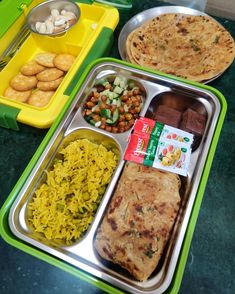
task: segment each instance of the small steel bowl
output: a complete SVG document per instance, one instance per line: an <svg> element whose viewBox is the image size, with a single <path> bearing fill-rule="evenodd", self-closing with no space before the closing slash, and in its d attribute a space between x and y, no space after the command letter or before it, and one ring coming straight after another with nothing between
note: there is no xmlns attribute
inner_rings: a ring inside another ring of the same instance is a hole
<svg viewBox="0 0 235 294"><path fill-rule="evenodd" d="M53 36L61 35L62 34L74 26L78 21L80 17L80 10L79 6L75 3L71 1L67 0L51 0L42 3L34 7L28 14L26 20L26 22L30 30L35 33L42 35ZM63 10L69 11L74 13L76 17L75 21L68 27L58 32L48 33L41 33L36 30L36 23L39 22L44 22L48 19L51 14L51 9L56 9L60 12Z"/></svg>

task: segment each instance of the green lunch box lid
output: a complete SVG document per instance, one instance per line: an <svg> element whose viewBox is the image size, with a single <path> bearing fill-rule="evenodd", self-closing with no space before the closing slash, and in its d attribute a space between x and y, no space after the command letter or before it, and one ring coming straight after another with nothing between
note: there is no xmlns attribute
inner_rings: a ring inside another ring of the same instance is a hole
<svg viewBox="0 0 235 294"><path fill-rule="evenodd" d="M0 17L1 21L0 32L0 39L4 34L10 27L22 14L25 6L29 6L29 4L34 0L13 0L15 1L9 0L0 0Z"/></svg>
<svg viewBox="0 0 235 294"><path fill-rule="evenodd" d="M79 2L91 4L94 2L107 5L110 5L122 11L123 10L128 10L132 8L132 0L71 0L74 2Z"/></svg>
<svg viewBox="0 0 235 294"><path fill-rule="evenodd" d="M131 9L132 7L132 0L96 0L94 1L100 3L113 6L117 8L118 9L122 10Z"/></svg>
<svg viewBox="0 0 235 294"><path fill-rule="evenodd" d="M0 18L1 22L0 31L0 38L5 34L10 27L22 14L25 6L29 6L33 0L0 0ZM89 0L71 0L74 2L79 2L83 3L92 4L92 2L96 2L113 6L117 8L118 9L124 10L132 8L132 0L95 0L97 1Z"/></svg>

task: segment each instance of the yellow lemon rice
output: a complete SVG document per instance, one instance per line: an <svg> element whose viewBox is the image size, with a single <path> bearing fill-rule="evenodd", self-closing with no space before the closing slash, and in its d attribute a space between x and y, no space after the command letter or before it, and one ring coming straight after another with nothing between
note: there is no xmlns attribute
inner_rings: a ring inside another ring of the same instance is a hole
<svg viewBox="0 0 235 294"><path fill-rule="evenodd" d="M46 180L35 192L29 204L29 221L34 231L43 233L47 239L57 239L64 241L68 244L84 235L93 219L95 212L115 169L117 165L117 157L114 152L106 149L103 145L99 145L86 139L79 139L71 143L60 152L62 159L56 159L51 170L46 172Z"/></svg>

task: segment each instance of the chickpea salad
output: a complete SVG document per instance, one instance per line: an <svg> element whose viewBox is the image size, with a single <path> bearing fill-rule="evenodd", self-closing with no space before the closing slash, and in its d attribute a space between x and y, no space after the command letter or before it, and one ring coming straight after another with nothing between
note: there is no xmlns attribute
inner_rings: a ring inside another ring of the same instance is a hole
<svg viewBox="0 0 235 294"><path fill-rule="evenodd" d="M141 111L143 103L143 94L139 86L134 81L130 80L123 76L118 76L111 80L103 78L98 82L89 94L83 108L83 115L86 121L98 128L114 133L121 133L129 130L133 126Z"/></svg>

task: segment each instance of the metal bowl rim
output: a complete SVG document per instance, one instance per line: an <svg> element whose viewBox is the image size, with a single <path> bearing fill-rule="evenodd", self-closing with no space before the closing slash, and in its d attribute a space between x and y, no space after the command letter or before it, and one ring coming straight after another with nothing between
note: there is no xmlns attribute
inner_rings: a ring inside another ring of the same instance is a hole
<svg viewBox="0 0 235 294"><path fill-rule="evenodd" d="M43 2L33 7L27 15L26 18L26 22L27 26L31 32L38 34L42 36L57 36L62 34L66 32L74 26L78 21L80 17L81 13L80 7L74 2L70 0L49 0L45 2ZM52 33L48 34L49 33L42 34L44 33L39 33L36 29L34 30L32 26L29 23L29 17L39 8L47 5L54 2L56 3L59 2L67 2L72 5L73 5L77 12L78 16L77 18L76 16L76 22L75 22L67 28L62 31L56 33Z"/></svg>

